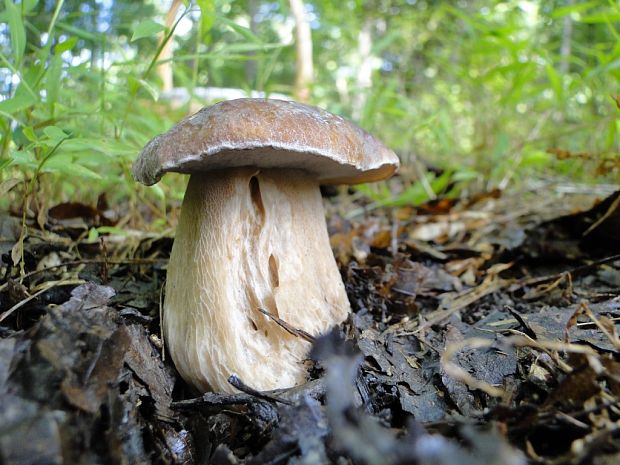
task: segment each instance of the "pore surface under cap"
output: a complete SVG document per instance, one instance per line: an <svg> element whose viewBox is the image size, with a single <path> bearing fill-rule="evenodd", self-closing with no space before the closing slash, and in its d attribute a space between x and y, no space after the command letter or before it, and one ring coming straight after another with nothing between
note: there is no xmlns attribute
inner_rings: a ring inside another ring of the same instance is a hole
<svg viewBox="0 0 620 465"><path fill-rule="evenodd" d="M313 174L320 183L358 183L374 181L390 177L400 165L397 156L379 141L356 125L338 116L317 108L295 102L264 99L238 99L222 102L203 109L182 121L164 134L158 136L148 143L134 164L133 173L136 180L147 185L155 184L165 172L189 173L244 166L254 166L262 168L291 168L303 170Z"/></svg>

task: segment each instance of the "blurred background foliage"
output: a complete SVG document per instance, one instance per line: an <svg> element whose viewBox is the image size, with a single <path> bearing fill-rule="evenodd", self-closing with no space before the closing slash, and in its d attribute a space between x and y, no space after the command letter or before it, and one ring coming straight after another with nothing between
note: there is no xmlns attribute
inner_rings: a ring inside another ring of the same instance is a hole
<svg viewBox="0 0 620 465"><path fill-rule="evenodd" d="M456 196L460 190L504 189L536 179L568 178L574 182L617 183L619 178L620 3L613 0L578 1L570 0L465 0L452 2L425 0L347 0L340 2L304 0L304 9L312 31L314 78L310 85L311 103L350 118L385 141L402 159L400 191L384 187L361 187L361 192L382 203L415 204L447 191ZM24 204L35 210L71 199L93 204L103 191L113 203L128 201L131 209L139 198L161 212L181 198L184 182L181 176L167 176L157 187L139 188L130 176L130 164L150 137L164 131L196 107L213 102L201 89L225 88L293 95L296 70L295 25L289 1L235 0L205 0L182 4L166 29L165 17L170 15L171 1L100 0L74 1L0 0L0 193L0 207L19 211ZM174 89L165 89L157 69L171 63ZM173 55L165 58L161 50L172 43ZM173 96L180 90L192 97L186 101Z"/></svg>

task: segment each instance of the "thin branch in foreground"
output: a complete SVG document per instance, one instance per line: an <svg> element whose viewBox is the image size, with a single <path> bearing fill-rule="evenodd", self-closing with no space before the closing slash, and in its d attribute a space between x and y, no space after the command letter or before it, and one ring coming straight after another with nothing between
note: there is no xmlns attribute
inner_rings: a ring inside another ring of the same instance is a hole
<svg viewBox="0 0 620 465"><path fill-rule="evenodd" d="M299 337L311 343L314 343L315 337L303 330L294 327L285 321L274 315L262 308L258 307L259 311L271 319L282 328L290 334L294 336Z"/></svg>
<svg viewBox="0 0 620 465"><path fill-rule="evenodd" d="M272 402L276 402L285 404L292 405L292 402L257 390L251 387L246 385L237 375L233 374L228 378L228 382L237 389L248 395L264 400Z"/></svg>

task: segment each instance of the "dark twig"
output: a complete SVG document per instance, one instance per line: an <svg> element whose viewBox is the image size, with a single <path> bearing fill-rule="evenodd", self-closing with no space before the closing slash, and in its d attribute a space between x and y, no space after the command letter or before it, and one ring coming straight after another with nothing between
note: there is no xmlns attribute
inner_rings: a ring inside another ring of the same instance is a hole
<svg viewBox="0 0 620 465"><path fill-rule="evenodd" d="M235 405L251 404L258 399L276 403L277 402L288 405L292 405L294 403L267 393L258 391L244 384L236 375L232 375L228 380L230 384L243 392L234 394L215 393L211 392L205 393L202 397L174 402L170 405L173 410L190 410L202 407L221 407Z"/></svg>
<svg viewBox="0 0 620 465"><path fill-rule="evenodd" d="M511 307L505 304L504 309L506 310L516 319L523 329L523 332L533 339L537 341L537 335L524 318L515 310Z"/></svg>
<svg viewBox="0 0 620 465"><path fill-rule="evenodd" d="M256 401L258 397L265 397L288 405L297 403L302 396L309 396L316 399L324 398L325 392L325 386L322 379L316 379L301 385L285 389L278 389L273 391L258 393L262 396L256 396L245 392L233 394L215 393L205 393L202 397L174 402L171 405L172 409L177 410L193 410L197 408L222 407L233 405L249 404Z"/></svg>
<svg viewBox="0 0 620 465"><path fill-rule="evenodd" d="M588 271L601 265L620 260L620 254L616 254L593 262L588 264L577 267L570 270L540 277L526 278L519 280L515 285L517 289L522 287L536 285L555 280L567 275L578 276Z"/></svg>
<svg viewBox="0 0 620 465"><path fill-rule="evenodd" d="M312 335L301 329L297 329L285 321L274 315L262 308L258 307L258 310L262 313L267 316L286 331L292 335L298 337L300 337L310 343L314 343L315 339Z"/></svg>
<svg viewBox="0 0 620 465"><path fill-rule="evenodd" d="M289 405L292 405L292 402L272 395L264 392L259 391L254 389L249 386L245 385L237 375L233 374L228 378L228 382L234 387L239 390L251 396L264 400L272 402L277 402Z"/></svg>
<svg viewBox="0 0 620 465"><path fill-rule="evenodd" d="M235 405L250 404L258 399L276 403L276 402L292 406L292 402L269 393L258 391L246 385L235 375L231 375L228 379L229 383L241 392L236 394L213 393L211 392L205 393L202 397L198 398L179 401L171 403L171 407L176 410L190 410L199 407L221 407L231 405Z"/></svg>
<svg viewBox="0 0 620 465"><path fill-rule="evenodd" d="M237 405L246 404L252 402L253 398L243 393L239 394L226 394L209 392L198 398L196 398L172 402L171 408L175 410L194 410L195 408L206 407L222 407L232 405Z"/></svg>

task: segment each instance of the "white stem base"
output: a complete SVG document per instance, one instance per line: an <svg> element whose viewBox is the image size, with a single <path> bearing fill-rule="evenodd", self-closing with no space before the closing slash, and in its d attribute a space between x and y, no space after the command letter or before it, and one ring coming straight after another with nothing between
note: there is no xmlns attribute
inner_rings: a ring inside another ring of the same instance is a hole
<svg viewBox="0 0 620 465"><path fill-rule="evenodd" d="M185 196L168 269L163 327L166 345L182 377L201 391L235 392L227 380L231 374L237 374L244 383L260 391L293 386L304 381L306 370L303 364L310 346L304 339L292 335L258 310L262 308L298 329L317 335L342 322L348 314L350 307L330 246L318 184L300 172L288 170L242 168L192 175Z"/></svg>

